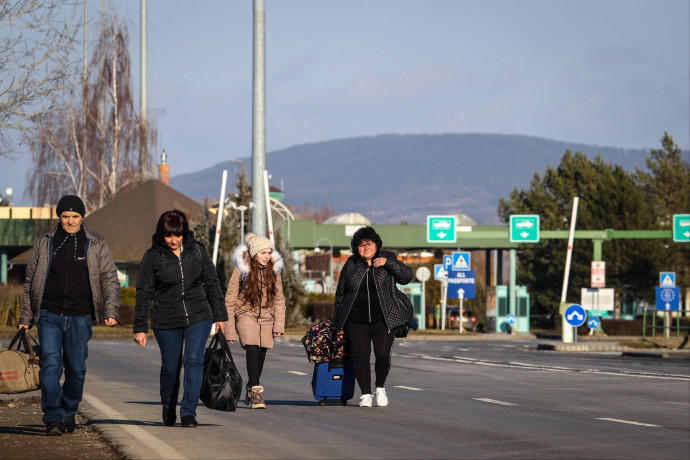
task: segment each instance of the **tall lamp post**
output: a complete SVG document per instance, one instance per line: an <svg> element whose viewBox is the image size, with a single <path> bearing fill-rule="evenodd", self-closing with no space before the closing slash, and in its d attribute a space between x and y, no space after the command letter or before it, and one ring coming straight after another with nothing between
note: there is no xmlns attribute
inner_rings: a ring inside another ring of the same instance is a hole
<svg viewBox="0 0 690 460"><path fill-rule="evenodd" d="M238 206L233 202L228 202L226 206L227 209L238 209L241 213L241 237L240 244L244 243L244 212L248 209L254 208L254 203L252 202L249 203L249 206L242 205Z"/></svg>
<svg viewBox="0 0 690 460"><path fill-rule="evenodd" d="M321 241L325 241L329 244L331 253L329 260L329 293L333 293L334 289L333 288L334 284L333 273L333 243L327 238L320 238L316 243L315 252L318 253L320 252L320 248L318 246Z"/></svg>

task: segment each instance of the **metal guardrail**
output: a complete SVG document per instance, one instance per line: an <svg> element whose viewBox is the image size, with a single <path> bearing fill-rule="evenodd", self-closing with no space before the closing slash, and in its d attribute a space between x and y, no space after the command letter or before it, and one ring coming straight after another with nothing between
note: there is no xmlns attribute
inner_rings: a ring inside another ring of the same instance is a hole
<svg viewBox="0 0 690 460"><path fill-rule="evenodd" d="M656 313L659 312L670 313L672 310L649 308L645 307L643 310L643 326L642 337L645 338L647 328L651 327L652 331L652 337L655 337L656 331L658 329L665 330L669 328L670 319L668 314L663 315L663 324L657 325L656 320L658 316ZM673 310L673 312L677 314L675 318L675 326L676 336L679 337L681 329L690 329L690 326L680 326L680 318L690 310ZM651 312L652 323L650 327L647 323L647 311Z"/></svg>

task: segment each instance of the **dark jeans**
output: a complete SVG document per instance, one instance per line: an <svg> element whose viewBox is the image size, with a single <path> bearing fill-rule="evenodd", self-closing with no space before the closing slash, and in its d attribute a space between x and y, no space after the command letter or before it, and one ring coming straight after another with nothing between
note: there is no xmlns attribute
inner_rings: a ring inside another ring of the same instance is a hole
<svg viewBox="0 0 690 460"><path fill-rule="evenodd" d="M351 322L346 322L345 329L346 338L354 354L355 364L355 375L362 394L371 394L371 377L370 358L372 341L374 346L375 364L375 387L384 387L390 369L391 359L391 352L394 339L393 331L389 332L384 322L376 322L371 324Z"/></svg>
<svg viewBox="0 0 690 460"><path fill-rule="evenodd" d="M267 348L256 345L248 345L245 347L247 371L248 375L247 388L250 388L254 386L260 385L260 379L264 365Z"/></svg>
<svg viewBox="0 0 690 460"><path fill-rule="evenodd" d="M154 333L159 346L162 361L160 375L160 393L162 405L173 410L177 404L180 382L180 372L184 364L184 386L182 402L180 406L180 416L190 415L196 418L196 410L198 403L203 375L203 362L206 343L210 333L213 321L209 320L196 323L184 328L166 330L156 329Z"/></svg>
<svg viewBox="0 0 690 460"><path fill-rule="evenodd" d="M37 324L39 342L41 346L40 368L39 375L41 386L43 422L64 421L65 416L74 416L82 399L86 370L86 361L88 354L88 348L87 344L92 335L92 316L61 316L42 309ZM65 376L64 383L60 385L63 368Z"/></svg>

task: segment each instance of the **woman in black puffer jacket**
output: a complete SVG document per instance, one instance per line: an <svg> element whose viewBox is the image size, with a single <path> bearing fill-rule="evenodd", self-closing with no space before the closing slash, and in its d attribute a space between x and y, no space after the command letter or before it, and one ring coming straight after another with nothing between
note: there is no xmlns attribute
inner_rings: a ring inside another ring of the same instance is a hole
<svg viewBox="0 0 690 460"><path fill-rule="evenodd" d="M160 394L163 407L163 422L170 427L175 424L181 366L184 362L184 390L180 411L182 427L196 427L196 409L199 398L203 373L203 361L206 342L214 321L220 330L224 330L224 323L228 318L215 268L204 246L195 241L184 214L175 210L164 213L159 219L151 248L146 251L142 260L137 281L136 303L134 327L134 340L142 347L146 345L149 311L151 311L151 325L161 352Z"/></svg>
<svg viewBox="0 0 690 460"><path fill-rule="evenodd" d="M375 355L376 395L376 404L382 408L389 403L384 385L390 369L390 357L394 336L394 329L405 324L410 320L412 313L396 296L396 284L407 284L413 279L412 269L398 260L395 253L381 250L382 240L372 227L363 227L356 231L351 241L352 256L348 258L341 271L336 293L334 323L339 331L344 331L355 357L355 376L362 392L359 407L371 407L372 403L370 358L372 341Z"/></svg>

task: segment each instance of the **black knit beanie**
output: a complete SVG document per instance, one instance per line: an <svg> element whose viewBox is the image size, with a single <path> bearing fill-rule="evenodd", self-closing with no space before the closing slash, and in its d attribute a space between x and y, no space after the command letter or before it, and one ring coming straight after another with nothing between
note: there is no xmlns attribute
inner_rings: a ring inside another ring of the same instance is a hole
<svg viewBox="0 0 690 460"><path fill-rule="evenodd" d="M59 201L57 205L56 212L58 217L65 211L69 211L79 213L83 218L85 215L85 206L82 200L78 196L72 195L64 195Z"/></svg>

